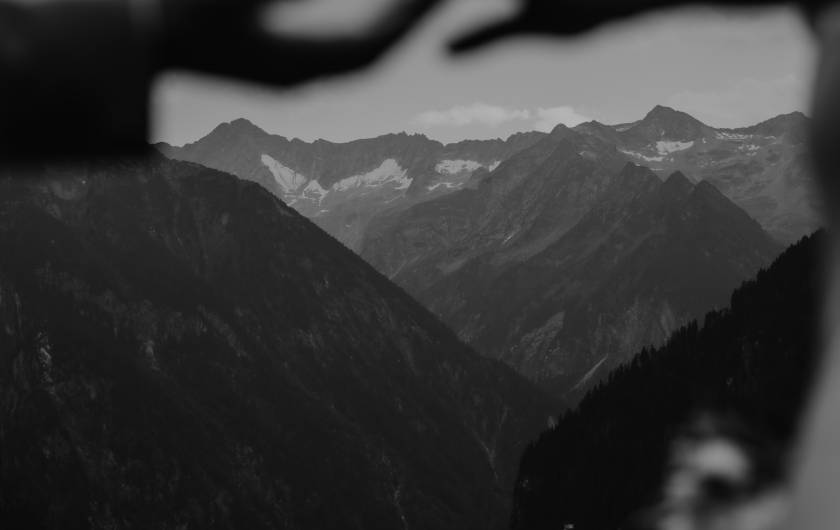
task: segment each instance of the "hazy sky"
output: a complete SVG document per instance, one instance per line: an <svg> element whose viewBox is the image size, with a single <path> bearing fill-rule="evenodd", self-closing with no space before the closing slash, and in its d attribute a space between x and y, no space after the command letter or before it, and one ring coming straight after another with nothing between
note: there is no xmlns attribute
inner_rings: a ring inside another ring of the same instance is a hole
<svg viewBox="0 0 840 530"><path fill-rule="evenodd" d="M420 132L443 141L471 138L505 137L518 130L549 129L561 121L569 126L591 118L611 124L639 119L657 103L687 111L710 125L731 127L751 124L781 113L808 109L808 86L813 71L814 47L805 24L790 10L719 11L706 8L672 11L605 27L584 38L572 40L528 39L508 41L484 51L453 59L444 50L446 39L484 19L506 12L511 6L508 0L453 0L374 68L361 73L282 91L183 74L171 74L160 80L153 97L155 117L153 139L178 144L198 139L219 123L243 116L270 132L310 140L318 138L341 141L399 131ZM324 14L345 24L366 5L381 4L387 0L318 0L317 5L327 5L328 11L277 12L270 20L285 27L308 28L321 24ZM290 65L276 64L265 68L286 68Z"/></svg>

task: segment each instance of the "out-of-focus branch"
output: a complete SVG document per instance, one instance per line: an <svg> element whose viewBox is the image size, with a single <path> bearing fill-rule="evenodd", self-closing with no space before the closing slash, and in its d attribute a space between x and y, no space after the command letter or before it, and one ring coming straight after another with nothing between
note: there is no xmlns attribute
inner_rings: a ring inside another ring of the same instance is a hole
<svg viewBox="0 0 840 530"><path fill-rule="evenodd" d="M780 0L718 0L700 1L638 0L634 1L618 0L522 0L520 10L510 19L502 20L488 26L469 31L451 43L451 49L456 52L468 51L502 39L518 35L552 35L562 37L574 36L590 30L605 23L613 22L655 10L691 5L712 5L738 7L754 7L787 4L800 6L807 10L812 10L826 3L825 0L801 0L793 2L787 2Z"/></svg>
<svg viewBox="0 0 840 530"><path fill-rule="evenodd" d="M416 24L440 0L395 0L372 30L352 37L312 39L279 35L268 31L259 18L267 0L55 0L26 5L0 0L0 119L0 162L40 160L142 151L146 148L149 90L155 74L170 69L185 69L279 86L291 86L321 77L357 70L375 61Z"/></svg>
<svg viewBox="0 0 840 530"><path fill-rule="evenodd" d="M147 121L147 100L152 72L141 36L136 31L129 11L123 2L106 0L65 0L26 7L0 2L0 161L21 160L36 161L51 157L135 151L141 148L146 139Z"/></svg>
<svg viewBox="0 0 840 530"><path fill-rule="evenodd" d="M281 86L295 85L320 77L344 73L364 67L376 60L411 29L440 0L395 0L388 10L380 14L377 22L364 34L321 39L280 35L270 32L259 21L259 11L265 2L220 1L216 0L207 2L164 0L164 38L160 52L161 68L183 68Z"/></svg>

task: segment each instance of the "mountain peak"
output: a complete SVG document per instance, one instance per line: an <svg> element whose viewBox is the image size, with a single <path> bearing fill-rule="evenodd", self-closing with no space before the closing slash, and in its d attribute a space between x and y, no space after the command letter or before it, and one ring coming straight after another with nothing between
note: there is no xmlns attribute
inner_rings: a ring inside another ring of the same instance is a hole
<svg viewBox="0 0 840 530"><path fill-rule="evenodd" d="M687 182L691 186L691 182L685 174L680 171L674 171L666 180L666 182L672 180L682 182Z"/></svg>
<svg viewBox="0 0 840 530"><path fill-rule="evenodd" d="M759 223L749 216L749 214L738 206L728 198L713 184L703 179L694 188L689 200L693 206L688 208L699 208L708 213L726 226L747 225L751 226L754 231L762 233L770 242L770 236L764 233Z"/></svg>
<svg viewBox="0 0 840 530"><path fill-rule="evenodd" d="M691 191L695 186L681 171L674 171L665 181L663 185L663 190L680 195L685 195Z"/></svg>
<svg viewBox="0 0 840 530"><path fill-rule="evenodd" d="M268 134L267 132L250 121L244 118L239 118L230 122L221 124L217 129L222 128L229 129L239 134L264 136Z"/></svg>
<svg viewBox="0 0 840 530"><path fill-rule="evenodd" d="M655 118L659 116L666 116L678 114L685 114L670 107L665 106L661 105L657 105L647 113L644 120Z"/></svg>
<svg viewBox="0 0 840 530"><path fill-rule="evenodd" d="M572 128L576 130L579 128L583 129L594 128L599 128L608 127L608 126L596 120L589 120L591 121L582 122L574 127Z"/></svg>
<svg viewBox="0 0 840 530"><path fill-rule="evenodd" d="M643 119L642 122L656 122L683 123L702 124L700 121L687 113L666 106L656 105L653 109L648 112Z"/></svg>
<svg viewBox="0 0 840 530"><path fill-rule="evenodd" d="M572 130L563 123L559 123L551 130L550 135L560 135L565 136Z"/></svg>
<svg viewBox="0 0 840 530"><path fill-rule="evenodd" d="M245 118L239 118L229 122L223 122L218 125L205 136L193 142L187 143L182 147L186 149L208 149L211 151L221 148L231 142L236 142L245 139L259 138L260 139L271 135ZM173 157L172 148L168 149L164 146L158 149L167 154L171 158Z"/></svg>
<svg viewBox="0 0 840 530"><path fill-rule="evenodd" d="M751 134L757 134L775 136L790 135L791 140L800 141L805 141L809 119L806 115L799 111L795 111L787 114L781 114L752 126L738 129L735 131Z"/></svg>
<svg viewBox="0 0 840 530"><path fill-rule="evenodd" d="M666 139L671 140L688 141L700 138L709 127L687 113L668 107L657 105L638 123L628 130L640 135L647 141L653 141Z"/></svg>

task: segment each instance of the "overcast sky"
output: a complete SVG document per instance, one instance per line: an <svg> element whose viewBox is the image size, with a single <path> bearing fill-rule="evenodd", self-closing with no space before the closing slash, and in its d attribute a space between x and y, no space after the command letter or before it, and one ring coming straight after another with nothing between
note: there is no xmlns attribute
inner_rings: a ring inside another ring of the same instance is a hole
<svg viewBox="0 0 840 530"><path fill-rule="evenodd" d="M813 72L814 48L806 26L793 11L718 11L706 8L672 11L605 27L584 38L572 40L526 39L507 42L477 53L453 59L443 50L447 38L473 26L478 19L495 17L511 9L509 0L453 0L374 68L358 74L281 91L184 74L169 74L158 83L153 99L155 119L152 139L181 144L203 136L219 123L245 117L270 132L310 140L318 138L341 141L400 131L419 132L443 141L476 138L505 137L516 131L551 128L560 122L572 125L591 118L611 124L637 120L658 103L681 109L711 125L731 127L749 125L781 113L808 109L808 85ZM330 9L275 13L270 20L285 27L316 29L335 20L364 23L362 6L380 4L388 0L317 0ZM265 67L283 68L289 65L278 64Z"/></svg>

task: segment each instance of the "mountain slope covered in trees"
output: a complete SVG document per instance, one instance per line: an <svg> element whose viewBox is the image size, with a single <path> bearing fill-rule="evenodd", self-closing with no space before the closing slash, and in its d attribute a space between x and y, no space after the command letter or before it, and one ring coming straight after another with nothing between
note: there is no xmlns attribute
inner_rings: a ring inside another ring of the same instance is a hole
<svg viewBox="0 0 840 530"><path fill-rule="evenodd" d="M478 356L426 310L338 242L256 184L198 165L155 158L49 169L27 178L10 170L0 178L0 528L247 528L251 529L488 528L504 524L518 458L527 440L544 427L551 402L508 367Z"/></svg>
<svg viewBox="0 0 840 530"><path fill-rule="evenodd" d="M787 249L770 267L732 293L730 308L708 313L700 326L696 321L680 329L660 348L642 350L632 361L619 368L588 394L577 409L562 416L554 427L541 435L524 453L516 488L512 526L516 530L558 529L573 523L576 530L630 528L635 514L656 502L666 469L666 461L673 438L697 413L709 412L745 423L762 441L762 445L786 446L795 434L816 357L816 328L820 289L817 274L823 235L819 232Z"/></svg>

